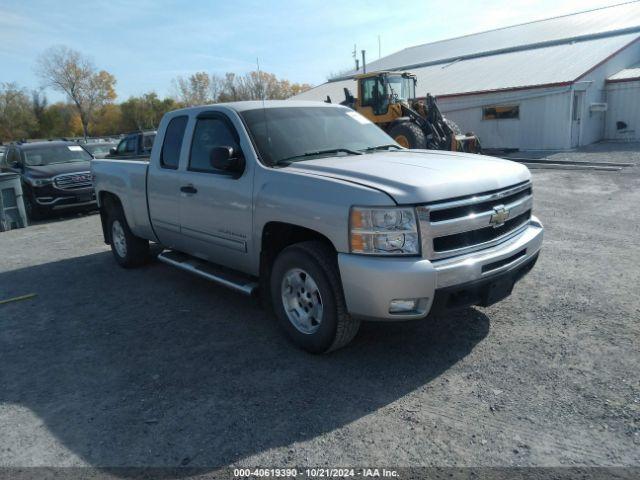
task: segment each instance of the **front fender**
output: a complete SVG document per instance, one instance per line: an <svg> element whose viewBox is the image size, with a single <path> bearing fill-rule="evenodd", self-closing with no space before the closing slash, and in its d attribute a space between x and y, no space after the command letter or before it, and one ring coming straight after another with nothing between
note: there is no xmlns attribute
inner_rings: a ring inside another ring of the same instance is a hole
<svg viewBox="0 0 640 480"><path fill-rule="evenodd" d="M254 200L255 209L254 220L254 236L252 244L260 246L264 227L268 222L277 221L300 226L317 232L329 238L337 252L349 252L348 230L350 207L354 205L391 206L396 205L389 196L372 188L342 180L298 172L289 172L282 169L270 171L262 170L257 179Z"/></svg>

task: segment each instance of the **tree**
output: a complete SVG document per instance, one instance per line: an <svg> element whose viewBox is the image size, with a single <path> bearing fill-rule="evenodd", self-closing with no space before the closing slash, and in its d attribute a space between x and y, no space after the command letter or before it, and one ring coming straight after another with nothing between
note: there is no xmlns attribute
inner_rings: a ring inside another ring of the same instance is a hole
<svg viewBox="0 0 640 480"><path fill-rule="evenodd" d="M187 106L204 105L202 104L212 103L212 97L210 89L211 85L211 79L206 72L198 72L186 78L178 77L175 80L175 88L177 91L177 98L183 105Z"/></svg>
<svg viewBox="0 0 640 480"><path fill-rule="evenodd" d="M295 94L308 90L312 87L307 84L292 83L287 80L279 79L273 73L253 71L237 79L238 89L240 93L240 97L244 100L277 99L285 99Z"/></svg>
<svg viewBox="0 0 640 480"><path fill-rule="evenodd" d="M131 97L120 105L122 116L121 126L123 131L156 129L163 115L168 112L177 108L175 101L169 97L161 101L155 92L148 92L139 97Z"/></svg>
<svg viewBox="0 0 640 480"><path fill-rule="evenodd" d="M47 98L44 94L42 90L33 90L31 94L31 98L32 110L36 119L37 123L37 131L36 136L42 136L42 125L45 112L47 108L48 102Z"/></svg>
<svg viewBox="0 0 640 480"><path fill-rule="evenodd" d="M37 129L37 120L34 114L29 96L26 91L14 83L0 83L0 140L4 141L15 140L28 137Z"/></svg>
<svg viewBox="0 0 640 480"><path fill-rule="evenodd" d="M94 136L103 136L114 135L123 132L122 123L122 113L121 106L117 104L108 103L96 110L91 126L91 131Z"/></svg>
<svg viewBox="0 0 640 480"><path fill-rule="evenodd" d="M56 90L66 94L77 110L85 138L89 135L89 126L97 109L107 103L111 102L117 97L114 89L116 81L114 76L103 70L98 71L91 61L79 52L64 46L56 46L48 49L39 57L37 69L37 73L47 85Z"/></svg>
<svg viewBox="0 0 640 480"><path fill-rule="evenodd" d="M273 73L253 71L241 76L228 72L222 78L214 74L209 75L205 72L198 72L186 78L178 77L173 81L175 96L180 103L185 106L199 105L211 103L245 100L276 99L284 99L312 88L309 84L292 83L288 80L278 79Z"/></svg>
<svg viewBox="0 0 640 480"><path fill-rule="evenodd" d="M48 106L44 111L39 126L39 135L43 138L49 138L72 137L81 135L83 130L79 115L75 106L63 102L59 102Z"/></svg>

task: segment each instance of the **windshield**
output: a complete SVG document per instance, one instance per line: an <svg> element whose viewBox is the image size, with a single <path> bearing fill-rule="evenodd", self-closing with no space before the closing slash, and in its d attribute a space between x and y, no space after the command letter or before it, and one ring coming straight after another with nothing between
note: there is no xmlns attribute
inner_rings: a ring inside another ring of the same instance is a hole
<svg viewBox="0 0 640 480"><path fill-rule="evenodd" d="M117 145L114 143L104 143L100 144L85 145L85 147L93 156L100 155L105 155L109 154L111 148L115 147Z"/></svg>
<svg viewBox="0 0 640 480"><path fill-rule="evenodd" d="M383 145L395 144L394 140L373 123L354 111L344 108L318 107L285 107L251 110L240 112L254 140L261 159L269 165L274 165L283 160L300 161L308 158L302 156L311 152L321 152L327 150L362 150ZM327 153L335 157L338 153Z"/></svg>
<svg viewBox="0 0 640 480"><path fill-rule="evenodd" d="M52 145L50 146L45 146L25 149L24 152L26 165L31 166L41 166L55 164L90 161L93 157L79 145Z"/></svg>
<svg viewBox="0 0 640 480"><path fill-rule="evenodd" d="M399 100L407 100L415 98L415 88L413 79L400 76L390 76L387 78L389 87L389 95L397 94Z"/></svg>

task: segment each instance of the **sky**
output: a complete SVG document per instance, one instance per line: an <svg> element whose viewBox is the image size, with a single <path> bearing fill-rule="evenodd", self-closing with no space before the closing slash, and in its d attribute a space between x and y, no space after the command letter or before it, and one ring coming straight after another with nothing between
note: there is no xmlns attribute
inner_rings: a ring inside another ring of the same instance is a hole
<svg viewBox="0 0 640 480"><path fill-rule="evenodd" d="M624 0L458 0L454 2L407 0L323 0L205 0L175 1L153 0L0 0L0 82L14 82L29 90L43 87L35 71L36 59L51 45L65 45L88 55L97 67L116 75L118 100L123 101L132 96L155 90L161 97L172 94L172 79L201 71L222 75L226 72L245 73L255 69L258 58L261 69L293 81L317 85L325 82L328 76L353 67L352 48L367 50L367 60L378 59L378 36L383 56L410 46L511 25L620 3ZM46 93L50 100L57 101L65 98L47 88Z"/></svg>

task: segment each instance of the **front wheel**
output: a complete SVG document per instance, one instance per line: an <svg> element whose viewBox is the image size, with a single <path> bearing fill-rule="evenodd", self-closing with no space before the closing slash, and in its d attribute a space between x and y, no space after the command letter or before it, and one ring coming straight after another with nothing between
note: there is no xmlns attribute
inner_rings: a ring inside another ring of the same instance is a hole
<svg viewBox="0 0 640 480"><path fill-rule="evenodd" d="M328 246L317 240L296 244L285 249L279 254L274 263L270 280L271 298L279 322L291 340L299 347L311 353L320 353L327 352L343 347L351 341L359 329L360 321L351 317L347 312L336 260L336 253Z"/></svg>
<svg viewBox="0 0 640 480"><path fill-rule="evenodd" d="M118 206L113 208L108 217L108 229L112 253L117 262L125 268L137 267L146 263L149 257L149 242L145 239L135 236L130 229L121 208Z"/></svg>
<svg viewBox="0 0 640 480"><path fill-rule="evenodd" d="M392 126L388 133L397 143L406 148L413 149L427 149L427 141L425 133L419 125L413 122L407 121L403 121Z"/></svg>
<svg viewBox="0 0 640 480"><path fill-rule="evenodd" d="M45 215L43 211L37 204L34 199L26 195L23 197L25 200L25 209L27 217L30 221L34 221L44 219Z"/></svg>

